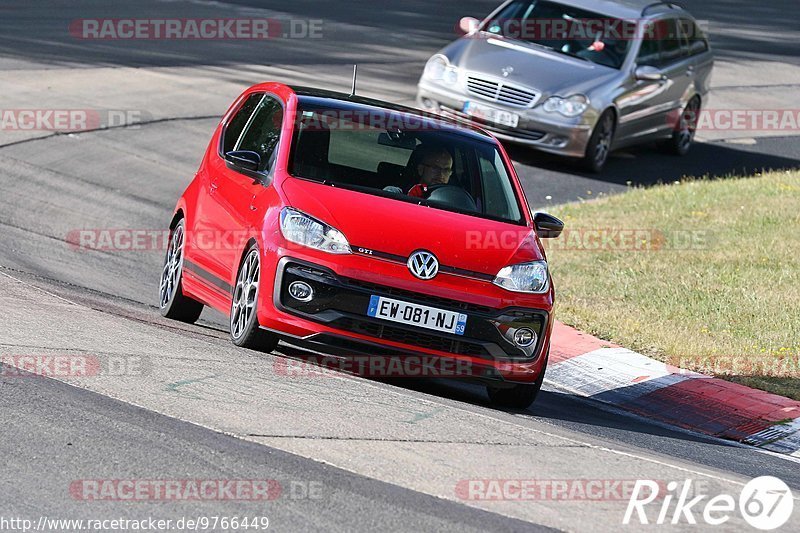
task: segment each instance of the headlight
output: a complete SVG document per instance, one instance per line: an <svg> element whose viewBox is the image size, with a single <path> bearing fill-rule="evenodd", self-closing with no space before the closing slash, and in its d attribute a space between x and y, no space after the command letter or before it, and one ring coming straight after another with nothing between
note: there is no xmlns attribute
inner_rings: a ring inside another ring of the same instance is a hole
<svg viewBox="0 0 800 533"><path fill-rule="evenodd" d="M498 273L493 283L510 291L540 294L546 292L549 288L549 275L546 261L538 261L536 262L524 263L505 267Z"/></svg>
<svg viewBox="0 0 800 533"><path fill-rule="evenodd" d="M423 77L430 80L437 81L441 81L449 85L457 83L459 75L459 69L451 65L445 56L438 54L430 59L426 65L424 70Z"/></svg>
<svg viewBox="0 0 800 533"><path fill-rule="evenodd" d="M333 254L352 254L347 238L338 230L299 211L286 207L281 211L280 218L281 231L285 239L291 242Z"/></svg>
<svg viewBox="0 0 800 533"><path fill-rule="evenodd" d="M567 117L575 117L580 115L585 112L589 105L589 99L582 95L574 95L567 98L563 98L555 96L548 99L543 106L545 111L550 112L557 112Z"/></svg>

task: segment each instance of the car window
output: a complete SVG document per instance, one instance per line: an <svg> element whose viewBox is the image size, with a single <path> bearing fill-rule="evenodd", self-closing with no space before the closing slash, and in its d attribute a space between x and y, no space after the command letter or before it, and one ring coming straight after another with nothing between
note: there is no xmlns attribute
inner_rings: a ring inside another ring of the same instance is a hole
<svg viewBox="0 0 800 533"><path fill-rule="evenodd" d="M663 19L647 23L641 36L641 44L637 59L637 66L652 66L662 68L683 60L687 57L689 44L685 34L679 26L677 19Z"/></svg>
<svg viewBox="0 0 800 533"><path fill-rule="evenodd" d="M640 49L637 58L637 66L650 66L657 67L661 65L660 35L659 33L660 29L658 25L649 22L642 33Z"/></svg>
<svg viewBox="0 0 800 533"><path fill-rule="evenodd" d="M689 55L693 56L707 52L709 48L706 36L704 34L698 25L694 21L687 19L680 19L680 24L684 34L687 36L688 41Z"/></svg>
<svg viewBox="0 0 800 533"><path fill-rule="evenodd" d="M225 129L223 141L223 153L227 153L234 150L237 143L244 129L257 106L263 97L263 93L256 93L250 95L231 119Z"/></svg>
<svg viewBox="0 0 800 533"><path fill-rule="evenodd" d="M347 166L377 173L380 163L385 163L405 166L413 149L401 150L379 144L380 133L385 133L384 129L370 127L365 125L360 131L353 131L343 130L331 136L328 153L328 161L332 164Z"/></svg>
<svg viewBox="0 0 800 533"><path fill-rule="evenodd" d="M534 43L548 48L557 53L581 58L603 66L620 69L629 53L631 42L636 33L636 23L613 18L606 15L559 3L545 0L518 0L510 3L481 27L483 31L519 41Z"/></svg>
<svg viewBox="0 0 800 533"><path fill-rule="evenodd" d="M428 119L375 108L359 109L342 109L315 102L299 104L291 150L289 170L291 175L400 201L419 203L435 208L514 223L524 223L520 206L511 177L496 144L439 124ZM422 182L420 172L431 172L438 177L445 176L445 164L434 158L443 156L453 161L445 185L437 185L422 196L411 195L412 190Z"/></svg>
<svg viewBox="0 0 800 533"><path fill-rule="evenodd" d="M271 167L272 159L279 141L283 117L283 109L281 104L276 98L265 95L258 104L252 119L242 135L238 145L235 149L252 151L258 153L261 158L261 171Z"/></svg>
<svg viewBox="0 0 800 533"><path fill-rule="evenodd" d="M688 44L683 43L683 37L678 27L677 19L667 19L658 22L664 25L661 55L661 62L662 66L667 66L685 58L688 51Z"/></svg>
<svg viewBox="0 0 800 533"><path fill-rule="evenodd" d="M513 218L516 213L516 205L510 203L509 200L514 198L514 194L509 179L500 179L499 175L504 172L505 168L498 152L491 153L479 152L478 155L482 181L482 188L484 192L484 199L487 211L499 214L502 218Z"/></svg>

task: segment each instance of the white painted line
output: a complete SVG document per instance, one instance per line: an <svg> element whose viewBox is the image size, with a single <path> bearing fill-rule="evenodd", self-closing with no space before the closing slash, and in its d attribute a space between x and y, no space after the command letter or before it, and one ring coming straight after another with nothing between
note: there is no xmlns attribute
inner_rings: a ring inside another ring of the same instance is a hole
<svg viewBox="0 0 800 533"><path fill-rule="evenodd" d="M35 286L11 275L7 273L0 271L0 275L2 275L8 278L21 284L31 288L38 292L40 292L69 304L84 307L77 303L66 299L62 297Z"/></svg>

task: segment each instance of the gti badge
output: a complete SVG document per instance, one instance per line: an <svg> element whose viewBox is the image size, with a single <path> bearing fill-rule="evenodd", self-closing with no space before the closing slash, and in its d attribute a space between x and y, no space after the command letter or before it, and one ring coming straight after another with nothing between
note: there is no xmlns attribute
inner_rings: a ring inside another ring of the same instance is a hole
<svg viewBox="0 0 800 533"><path fill-rule="evenodd" d="M420 250L411 254L408 260L407 265L411 273L416 277L423 280L429 280L434 278L438 273L439 267L439 263L436 257L430 252L424 250Z"/></svg>

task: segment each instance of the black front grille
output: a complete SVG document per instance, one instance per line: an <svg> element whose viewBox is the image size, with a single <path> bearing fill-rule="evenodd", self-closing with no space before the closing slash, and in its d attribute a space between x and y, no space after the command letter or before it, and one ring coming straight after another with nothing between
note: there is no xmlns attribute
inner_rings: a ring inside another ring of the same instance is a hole
<svg viewBox="0 0 800 533"><path fill-rule="evenodd" d="M481 344L466 341L447 338L442 336L423 333L417 330L413 331L370 321L354 319L349 317L344 317L335 321L332 325L337 328L352 332L395 342L416 346L422 348L457 354L484 357L491 355Z"/></svg>
<svg viewBox="0 0 800 533"><path fill-rule="evenodd" d="M469 76L467 80L467 88L470 93L492 101L518 107L527 107L533 104L537 100L539 95L534 91L502 82L498 82L473 76Z"/></svg>

